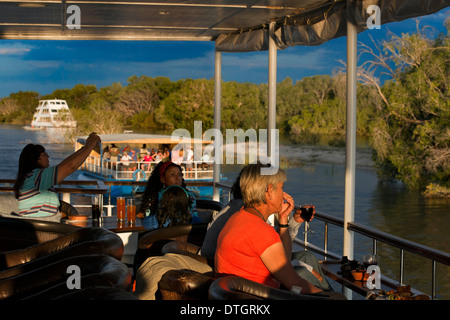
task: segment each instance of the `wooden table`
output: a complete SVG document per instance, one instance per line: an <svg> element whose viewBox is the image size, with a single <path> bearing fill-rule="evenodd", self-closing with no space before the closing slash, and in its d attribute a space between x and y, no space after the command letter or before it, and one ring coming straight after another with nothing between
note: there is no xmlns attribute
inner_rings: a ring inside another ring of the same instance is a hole
<svg viewBox="0 0 450 320"><path fill-rule="evenodd" d="M339 261L335 261L331 260L333 261L321 262L321 268L325 275L334 280L338 282L365 297L370 290L365 285L367 281L360 281L356 280L351 276L344 276L341 274L339 274L340 268L341 265ZM381 275L381 289L388 291L393 289L397 289L399 285L398 281L392 279L385 276ZM414 295L424 295L424 293L412 288L411 291ZM376 293L379 290L375 290Z"/></svg>
<svg viewBox="0 0 450 320"><path fill-rule="evenodd" d="M116 216L107 216L105 217L101 217L99 221L93 221L90 217L86 220L75 221L71 220L64 220L63 223L69 224L81 227L101 227L109 230L116 233L131 232L141 232L146 230L143 225L143 218L136 218L136 224L130 224L126 221L118 221Z"/></svg>

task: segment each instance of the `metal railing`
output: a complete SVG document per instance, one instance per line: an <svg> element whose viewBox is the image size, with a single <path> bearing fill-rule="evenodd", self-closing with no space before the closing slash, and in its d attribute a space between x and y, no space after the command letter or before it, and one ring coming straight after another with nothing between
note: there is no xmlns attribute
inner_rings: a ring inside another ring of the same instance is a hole
<svg viewBox="0 0 450 320"><path fill-rule="evenodd" d="M118 180L131 180L142 181L147 180L155 167L159 163L156 161L113 161L94 156L89 156L84 163L80 166L79 170L97 177L106 178L112 178ZM212 169L213 161L183 161L179 163L182 168L182 172L185 179L191 179L195 180L202 179L213 179L213 171Z"/></svg>
<svg viewBox="0 0 450 320"><path fill-rule="evenodd" d="M399 273L399 284L403 284L404 274L404 252L406 251L418 256L428 259L432 262L431 275L431 298L436 300L436 267L438 262L450 267L450 254L395 236L355 222L348 222L347 229L372 239L373 243L373 253L377 254L378 242L384 243L392 247L396 247L400 250ZM317 211L314 218L324 222L324 244L323 249L308 243L308 232L304 232L304 241L297 239L294 241L303 246L312 248L314 251L326 256L340 259L339 255L328 251L328 224L332 224L344 228L344 219L339 218ZM307 228L305 223L305 229Z"/></svg>

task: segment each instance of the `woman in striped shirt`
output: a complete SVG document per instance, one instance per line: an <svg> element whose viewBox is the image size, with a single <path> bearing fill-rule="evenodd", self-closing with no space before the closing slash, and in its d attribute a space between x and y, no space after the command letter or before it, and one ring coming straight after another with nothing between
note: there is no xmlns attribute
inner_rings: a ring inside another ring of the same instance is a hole
<svg viewBox="0 0 450 320"><path fill-rule="evenodd" d="M29 144L24 147L19 158L19 168L14 188L15 196L18 200L19 215L28 218L43 220L60 221L61 215L59 210L60 204L58 196L54 191L53 186L61 183L69 175L79 168L92 151L100 142L100 138L96 133L91 133L88 138L84 147L69 156L56 166L50 168L49 161L49 156L42 145Z"/></svg>

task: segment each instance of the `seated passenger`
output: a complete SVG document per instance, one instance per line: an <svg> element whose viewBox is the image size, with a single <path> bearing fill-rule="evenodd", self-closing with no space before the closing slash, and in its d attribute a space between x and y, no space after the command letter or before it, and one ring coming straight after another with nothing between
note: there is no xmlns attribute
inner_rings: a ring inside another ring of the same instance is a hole
<svg viewBox="0 0 450 320"><path fill-rule="evenodd" d="M146 153L142 160L144 162L151 162L153 160L150 154L151 153ZM141 169L145 171L151 171L151 164L141 164Z"/></svg>
<svg viewBox="0 0 450 320"><path fill-rule="evenodd" d="M155 226L155 229L164 227L173 226L181 224L188 224L193 220L189 210L189 193L183 187L176 185L172 185L172 186L165 188L159 204L159 208L156 215L150 215L146 225L151 225Z"/></svg>
<svg viewBox="0 0 450 320"><path fill-rule="evenodd" d="M215 256L215 266L216 272L230 274L234 274L253 281L277 288L281 286L289 290L294 286L301 287L303 293L310 293L321 292L319 288L299 276L291 264L292 244L288 229L288 218L294 207L294 203L292 197L283 192L283 185L286 180L286 173L280 169L273 175L263 175L260 170L266 166L259 164L249 164L242 172L240 178L240 186L244 205L241 210L231 216L220 233L217 242L217 248ZM279 234L266 222L269 216L275 213L277 214L280 228Z"/></svg>
<svg viewBox="0 0 450 320"><path fill-rule="evenodd" d="M93 149L100 143L100 137L91 132L84 146L69 156L56 166L50 167L49 160L49 156L46 152L44 147L40 145L30 144L24 147L19 158L19 167L14 189L15 195L18 200L19 215L27 218L43 220L59 221L61 218L61 214L59 210L60 204L59 198L52 187L59 184L68 176L78 169L90 154Z"/></svg>
<svg viewBox="0 0 450 320"><path fill-rule="evenodd" d="M111 168L114 169L118 160L119 153L119 149L113 142L110 149L110 156L111 164Z"/></svg>
<svg viewBox="0 0 450 320"><path fill-rule="evenodd" d="M200 254L213 262L217 246L217 240L221 231L228 220L233 214L241 210L244 205L240 185L240 176L245 168L244 166L230 189L233 197L225 207L225 208L213 216L211 221L208 225L207 232L200 251ZM301 251L292 253L291 262L298 275L319 288L323 290L331 290L331 287L325 277L321 268L318 260L314 254L309 251ZM296 210L290 214L288 230L292 242L297 236L300 225L304 222L301 216L301 210ZM279 231L279 223L276 217L276 213L268 217L267 223Z"/></svg>
<svg viewBox="0 0 450 320"><path fill-rule="evenodd" d="M127 150L125 150L120 160L121 162L121 170L124 171L131 171L130 165L132 158Z"/></svg>
<svg viewBox="0 0 450 320"><path fill-rule="evenodd" d="M160 202L165 189L173 185L177 185L183 188L189 196L189 211L192 218L192 223L197 223L201 222L198 216L196 200L193 194L187 190L185 184L180 166L170 161L163 162L161 161L154 168L149 178L143 194L141 206L139 212L140 215L144 217L143 225L148 229L154 229L159 227L159 225L154 223L156 220L154 216L156 215L160 207Z"/></svg>

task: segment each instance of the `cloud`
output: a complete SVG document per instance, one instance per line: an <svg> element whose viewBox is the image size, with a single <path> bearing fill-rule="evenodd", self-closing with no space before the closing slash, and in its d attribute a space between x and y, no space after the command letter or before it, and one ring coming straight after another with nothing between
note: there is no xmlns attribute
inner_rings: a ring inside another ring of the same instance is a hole
<svg viewBox="0 0 450 320"><path fill-rule="evenodd" d="M23 55L31 51L30 49L22 48L0 48L0 55Z"/></svg>
<svg viewBox="0 0 450 320"><path fill-rule="evenodd" d="M5 43L0 43L0 55L5 56L23 56L30 53L32 49L32 47L22 44L24 43L12 42L3 42Z"/></svg>

